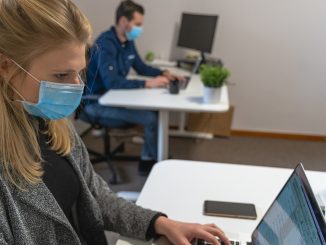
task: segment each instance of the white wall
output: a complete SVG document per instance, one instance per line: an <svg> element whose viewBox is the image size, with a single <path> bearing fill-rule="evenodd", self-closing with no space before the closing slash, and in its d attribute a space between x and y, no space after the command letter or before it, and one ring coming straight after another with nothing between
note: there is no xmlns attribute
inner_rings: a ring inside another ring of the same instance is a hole
<svg viewBox="0 0 326 245"><path fill-rule="evenodd" d="M226 65L233 72L231 81L237 84L230 88L231 101L236 107L233 129L307 134L326 135L326 112L324 112L326 105L326 44L326 1L320 0L178 0L171 1L160 0L138 0L147 10L146 16L145 33L138 43L139 50L143 54L151 49L167 58L174 50L176 26L180 19L181 11L201 13L218 14L220 17L213 55L221 57ZM93 23L95 37L101 31L113 23L114 12L119 0L97 0L96 3L84 0L76 0L77 4L84 10Z"/></svg>
<svg viewBox="0 0 326 245"><path fill-rule="evenodd" d="M81 9L86 15L89 19L92 25L93 29L93 39L94 39L102 32L107 29L112 25L114 24L115 10L118 5L120 1L116 0L96 0L92 1L86 0L73 0Z"/></svg>

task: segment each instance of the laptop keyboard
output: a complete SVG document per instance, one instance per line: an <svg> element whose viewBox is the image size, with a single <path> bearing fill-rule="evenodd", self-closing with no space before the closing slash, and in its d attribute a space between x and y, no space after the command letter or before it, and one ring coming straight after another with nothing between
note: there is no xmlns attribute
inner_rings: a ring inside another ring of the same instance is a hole
<svg viewBox="0 0 326 245"><path fill-rule="evenodd" d="M241 241L235 240L230 240L231 245L252 245L252 243L250 242L246 242L245 244L240 242ZM207 242L201 239L197 239L197 241L196 245L212 245L212 243ZM218 239L221 244L221 245L225 245L226 244L222 242Z"/></svg>

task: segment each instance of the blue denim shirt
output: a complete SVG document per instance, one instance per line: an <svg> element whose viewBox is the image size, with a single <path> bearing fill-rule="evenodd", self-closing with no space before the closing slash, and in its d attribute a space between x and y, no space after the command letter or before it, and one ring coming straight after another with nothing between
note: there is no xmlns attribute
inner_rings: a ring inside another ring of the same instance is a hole
<svg viewBox="0 0 326 245"><path fill-rule="evenodd" d="M122 43L119 40L114 26L111 29L101 34L95 42L89 53L89 64L87 74L87 78L88 88L85 94L95 94L100 95L111 89L120 89L143 88L145 85L145 81L141 80L127 80L126 77L128 74L131 67L135 69L136 72L141 75L154 77L162 74L161 70L152 67L145 64L140 57L133 41L129 41Z"/></svg>

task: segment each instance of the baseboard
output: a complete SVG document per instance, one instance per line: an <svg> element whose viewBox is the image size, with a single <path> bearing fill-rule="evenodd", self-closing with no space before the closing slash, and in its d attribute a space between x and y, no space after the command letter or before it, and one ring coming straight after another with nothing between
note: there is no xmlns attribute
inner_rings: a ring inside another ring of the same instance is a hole
<svg viewBox="0 0 326 245"><path fill-rule="evenodd" d="M231 135L234 136L256 137L269 138L287 139L296 140L318 141L326 141L326 135L312 135L294 134L282 133L266 132L256 131L236 130L231 130Z"/></svg>

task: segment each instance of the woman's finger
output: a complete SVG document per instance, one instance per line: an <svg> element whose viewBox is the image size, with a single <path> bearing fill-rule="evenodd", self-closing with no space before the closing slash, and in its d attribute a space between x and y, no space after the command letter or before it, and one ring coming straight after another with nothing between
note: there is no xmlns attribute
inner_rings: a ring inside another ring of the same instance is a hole
<svg viewBox="0 0 326 245"><path fill-rule="evenodd" d="M204 225L206 226L213 227L213 228L217 228L221 233L225 234L225 232L215 224L213 223L209 224Z"/></svg>
<svg viewBox="0 0 326 245"><path fill-rule="evenodd" d="M180 239L177 243L177 244L184 245L193 245L184 237Z"/></svg>
<svg viewBox="0 0 326 245"><path fill-rule="evenodd" d="M217 239L212 233L208 232L203 229L199 229L195 231L195 236L198 238L210 243L214 245L220 245L219 241Z"/></svg>
<svg viewBox="0 0 326 245"><path fill-rule="evenodd" d="M230 244L229 240L223 231L222 231L218 228L217 228L210 226L204 225L203 228L205 231L215 236L220 238L224 243L228 245L229 244Z"/></svg>

